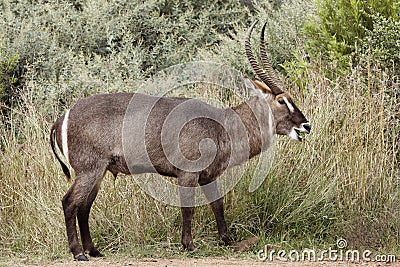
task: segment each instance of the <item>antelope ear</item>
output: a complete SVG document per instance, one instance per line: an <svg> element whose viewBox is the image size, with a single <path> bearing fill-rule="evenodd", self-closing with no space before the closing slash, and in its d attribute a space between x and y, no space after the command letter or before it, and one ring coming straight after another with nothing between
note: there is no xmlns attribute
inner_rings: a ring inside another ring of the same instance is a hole
<svg viewBox="0 0 400 267"><path fill-rule="evenodd" d="M251 91L257 90L256 89L254 83L248 78L244 78L244 82L246 87L247 88Z"/></svg>
<svg viewBox="0 0 400 267"><path fill-rule="evenodd" d="M253 82L258 90L262 91L262 92L264 95L273 94L273 92L271 90L265 83L258 80L254 80Z"/></svg>
<svg viewBox="0 0 400 267"><path fill-rule="evenodd" d="M247 78L244 79L246 87L249 88L251 94L259 96L265 98L267 95L272 93L268 86L261 82L257 80L251 80Z"/></svg>

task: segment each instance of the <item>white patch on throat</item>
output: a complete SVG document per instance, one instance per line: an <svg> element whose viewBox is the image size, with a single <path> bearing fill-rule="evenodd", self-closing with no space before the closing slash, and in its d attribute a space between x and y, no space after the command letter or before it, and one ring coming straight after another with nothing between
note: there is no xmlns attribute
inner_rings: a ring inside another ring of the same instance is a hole
<svg viewBox="0 0 400 267"><path fill-rule="evenodd" d="M295 111L293 106L284 95L283 97L282 97L286 104L290 112L293 113Z"/></svg>
<svg viewBox="0 0 400 267"><path fill-rule="evenodd" d="M64 117L63 124L62 122L61 134L62 148L65 159L66 157L67 164L69 164L68 145L68 134L67 136L68 128L68 122L69 114L70 110L68 109L65 114Z"/></svg>
<svg viewBox="0 0 400 267"><path fill-rule="evenodd" d="M293 139L298 141L301 140L301 139L293 127L288 136Z"/></svg>

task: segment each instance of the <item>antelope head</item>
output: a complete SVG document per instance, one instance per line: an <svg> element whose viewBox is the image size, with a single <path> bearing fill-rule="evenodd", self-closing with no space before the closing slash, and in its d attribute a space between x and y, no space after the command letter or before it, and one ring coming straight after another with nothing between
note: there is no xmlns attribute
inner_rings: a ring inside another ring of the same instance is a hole
<svg viewBox="0 0 400 267"><path fill-rule="evenodd" d="M290 95L285 90L283 82L279 79L271 65L265 49L264 33L266 24L263 26L260 37L260 52L262 63L264 69L260 67L252 52L250 40L252 31L258 21L257 19L249 29L247 35L245 45L246 54L253 69L261 81L257 80L252 81L252 87L259 97L265 98L272 111L276 128L276 133L280 135L286 135L298 141L302 141L301 132L310 133L311 125L293 101Z"/></svg>

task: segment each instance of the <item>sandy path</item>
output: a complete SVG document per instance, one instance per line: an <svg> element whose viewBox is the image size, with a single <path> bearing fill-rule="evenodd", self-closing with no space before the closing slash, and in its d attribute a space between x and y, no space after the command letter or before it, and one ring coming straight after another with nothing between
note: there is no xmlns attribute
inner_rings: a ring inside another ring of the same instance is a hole
<svg viewBox="0 0 400 267"><path fill-rule="evenodd" d="M364 262L359 263L345 262L298 262L282 262L278 261L270 262L265 262L253 260L249 260L228 258L215 258L212 257L208 258L197 258L175 259L152 258L146 259L128 259L118 260L96 259L86 262L80 262L72 261L55 263L31 264L26 264L22 263L18 264L12 264L12 266L37 267L39 266L44 267L109 267L136 266L142 267L146 266L153 267L160 266L164 267L199 266L209 267L214 266L224 267L233 266L247 266L251 267L266 266L272 266L293 267L298 266L315 267L350 267L373 266L400 266L400 262L390 263L384 263L372 262L368 263Z"/></svg>

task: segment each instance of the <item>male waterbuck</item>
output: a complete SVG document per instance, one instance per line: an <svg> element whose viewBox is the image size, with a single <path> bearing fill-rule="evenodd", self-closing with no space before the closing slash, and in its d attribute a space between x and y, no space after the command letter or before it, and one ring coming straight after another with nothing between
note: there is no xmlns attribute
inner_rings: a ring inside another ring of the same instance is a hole
<svg viewBox="0 0 400 267"><path fill-rule="evenodd" d="M198 100L182 98L155 97L143 94L127 93L101 94L88 97L80 100L55 122L51 130L50 140L53 151L68 179L71 177L68 165L74 170L75 176L74 182L62 200L69 248L76 260L88 260L85 253L95 257L103 256L93 244L89 229L88 221L90 210L98 192L103 177L108 170L115 176L119 173L134 174L152 172L171 177L176 177L179 186L190 188L212 184L228 167L242 163L266 150L271 143L271 136L276 134L289 136L299 141L303 140L299 132L310 133L311 125L294 103L272 68L265 53L264 34L265 24L262 29L260 41L260 49L263 68L259 66L251 50L250 39L252 31L257 21L249 29L245 44L246 53L252 67L260 80L246 80L247 86L253 93L245 102L232 108L223 109L214 107ZM190 118L190 109L184 109L179 113L180 105L187 105L198 113L204 115L190 119L178 129L177 144L174 148L190 163L196 162L196 166L186 166L185 160L177 164L171 162L171 156L166 153L169 140L165 140L163 125L173 112ZM181 190L180 197L184 203L181 207L182 219L182 237L181 242L184 248L191 251L195 248L192 240L191 225L194 212L194 196L191 190ZM220 239L226 245L230 241L224 216L222 196L216 199L212 197L219 189L215 186L204 191L206 198L210 200L210 206L215 216ZM126 120L134 127L139 125L143 126L143 131L132 129L127 136L122 134L126 130ZM139 99L140 105L134 107L135 112L129 112L129 106L133 98ZM79 244L76 225L76 217L78 221L83 249ZM200 166L196 160L205 156L207 163ZM124 142L132 144L128 150L124 146Z"/></svg>

